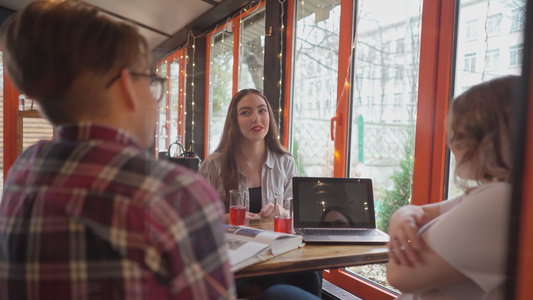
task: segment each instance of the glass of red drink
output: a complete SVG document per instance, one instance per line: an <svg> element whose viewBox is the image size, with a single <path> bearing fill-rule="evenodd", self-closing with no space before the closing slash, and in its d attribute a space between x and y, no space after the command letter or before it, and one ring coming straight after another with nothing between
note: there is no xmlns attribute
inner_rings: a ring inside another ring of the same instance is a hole
<svg viewBox="0 0 533 300"><path fill-rule="evenodd" d="M292 197L286 197L282 195L276 195L275 198L276 201L275 206L274 229L275 232L287 233L292 234Z"/></svg>
<svg viewBox="0 0 533 300"><path fill-rule="evenodd" d="M245 225L246 210L245 193L240 190L230 190L230 203L229 207L230 221L230 225L236 225L240 226Z"/></svg>

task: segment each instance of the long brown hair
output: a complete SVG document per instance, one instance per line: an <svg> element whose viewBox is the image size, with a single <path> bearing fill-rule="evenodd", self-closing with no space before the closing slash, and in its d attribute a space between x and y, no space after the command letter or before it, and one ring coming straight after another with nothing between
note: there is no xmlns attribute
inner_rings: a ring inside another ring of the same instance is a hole
<svg viewBox="0 0 533 300"><path fill-rule="evenodd" d="M237 117L237 106L241 99L247 95L254 94L265 100L269 115L269 126L268 131L265 137L265 144L268 149L276 153L289 153L281 144L278 139L279 132L272 108L263 93L255 89L243 89L236 93L233 97L229 105L228 111L220 143L215 152L220 152L222 156L221 178L226 194L224 201L227 208L229 194L229 190L238 188L240 177L236 156L240 149L239 146L243 138L242 134L239 127Z"/></svg>
<svg viewBox="0 0 533 300"><path fill-rule="evenodd" d="M519 76L506 76L482 83L474 86L459 96L453 101L448 118L448 144L465 151L462 157L457 161L455 170L456 180L461 188L467 192L471 189L466 182L457 179L457 175L462 168L468 167L467 163L476 160L475 169L471 170L478 185L493 181L509 182L511 167L511 127L510 120L512 108L513 94L519 82Z"/></svg>

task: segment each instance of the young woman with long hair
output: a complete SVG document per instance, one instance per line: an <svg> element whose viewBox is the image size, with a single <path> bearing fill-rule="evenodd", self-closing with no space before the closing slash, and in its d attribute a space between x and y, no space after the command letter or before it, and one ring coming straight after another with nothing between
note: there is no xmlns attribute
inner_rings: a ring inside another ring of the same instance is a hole
<svg viewBox="0 0 533 300"><path fill-rule="evenodd" d="M205 159L200 168L199 173L209 181L225 204L227 213L229 209L229 191L233 189L249 190L249 211L246 218L274 218L274 193L282 193L286 196L292 196L292 178L298 174L294 158L281 144L278 139L278 130L272 109L267 99L260 91L253 89L244 89L235 94L230 102L221 140L219 145L215 151ZM237 281L238 295L243 296L249 296L277 284L287 284L299 287L315 295L321 295L322 270L292 274L276 275L255 280L243 279Z"/></svg>
<svg viewBox="0 0 533 300"><path fill-rule="evenodd" d="M250 204L248 218L258 217L270 218L274 217L274 194L279 192L292 197L292 177L297 175L297 170L295 162L292 156L281 144L278 139L278 130L272 109L267 99L260 91L253 89L244 89L235 94L230 103L220 143L214 153L205 158L199 171L213 186L225 204L226 213L229 209L229 190L238 189L249 191Z"/></svg>

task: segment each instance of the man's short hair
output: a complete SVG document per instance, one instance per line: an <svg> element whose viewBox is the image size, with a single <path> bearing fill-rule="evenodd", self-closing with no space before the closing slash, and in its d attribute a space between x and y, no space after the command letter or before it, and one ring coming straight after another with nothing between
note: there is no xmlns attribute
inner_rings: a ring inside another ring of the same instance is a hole
<svg viewBox="0 0 533 300"><path fill-rule="evenodd" d="M0 42L3 46L5 66L7 72L17 88L30 97L37 100L46 114L53 123L62 122L67 110L63 99L75 80L81 76L93 76L97 78L116 70L117 74L121 69L134 67L142 58L149 64L149 51L147 43L135 27L127 23L115 21L106 16L95 7L87 3L79 1L36 1L30 3L7 20L0 31ZM62 114L54 110L66 110Z"/></svg>

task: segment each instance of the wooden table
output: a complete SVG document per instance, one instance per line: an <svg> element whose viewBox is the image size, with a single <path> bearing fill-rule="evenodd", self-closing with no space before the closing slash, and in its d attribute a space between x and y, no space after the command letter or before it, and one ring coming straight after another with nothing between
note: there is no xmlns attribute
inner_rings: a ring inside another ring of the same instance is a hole
<svg viewBox="0 0 533 300"><path fill-rule="evenodd" d="M263 262L242 269L235 273L235 278L253 277L283 273L336 268L377 263L384 263L388 261L388 248L384 245L365 245L343 244L308 244L303 247L280 255ZM249 226L267 230L273 230L273 220L250 220Z"/></svg>

